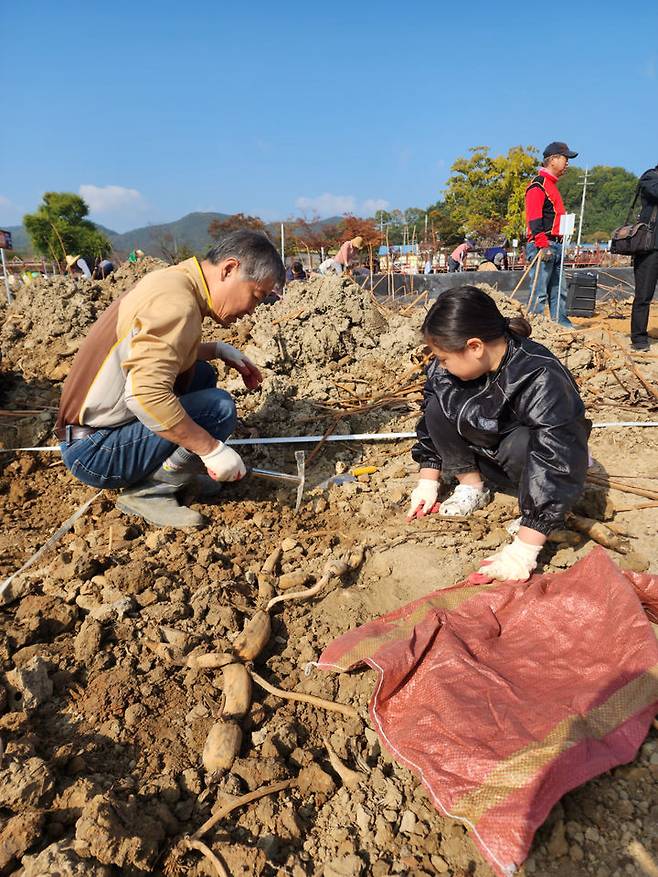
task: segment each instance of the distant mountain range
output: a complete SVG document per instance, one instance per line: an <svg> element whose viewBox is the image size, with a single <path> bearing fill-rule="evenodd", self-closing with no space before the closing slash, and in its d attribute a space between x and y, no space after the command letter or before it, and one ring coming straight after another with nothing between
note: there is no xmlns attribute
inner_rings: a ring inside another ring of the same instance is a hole
<svg viewBox="0 0 658 877"><path fill-rule="evenodd" d="M163 247L170 251L184 245L190 248L196 253L203 253L214 243L208 234L208 227L213 220L222 220L227 218L228 214L211 212L194 212L172 222L141 227L123 233L119 233L96 223L97 228L106 234L112 243L115 253L123 259L132 249L139 248L150 256L163 257ZM12 234L14 249L28 255L32 252L31 242L23 225L6 227ZM280 231L280 223L270 223L267 227L268 232L274 241L278 242ZM340 221L341 217L332 217L327 219L319 220L319 224L334 224Z"/></svg>

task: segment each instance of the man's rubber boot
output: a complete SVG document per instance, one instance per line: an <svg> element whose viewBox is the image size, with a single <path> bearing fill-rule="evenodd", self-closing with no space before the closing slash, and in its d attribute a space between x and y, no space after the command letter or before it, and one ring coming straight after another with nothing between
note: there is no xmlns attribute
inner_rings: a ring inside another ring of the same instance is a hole
<svg viewBox="0 0 658 877"><path fill-rule="evenodd" d="M191 461L190 465L176 470L166 470L162 466L150 475L151 480L164 484L172 486L178 491L184 492L188 495L192 495L200 499L215 499L222 493L222 483L215 480L207 475L207 471L198 459Z"/></svg>
<svg viewBox="0 0 658 877"><path fill-rule="evenodd" d="M205 518L197 512L185 506L180 506L175 497L177 486L160 483L150 478L143 482L122 491L116 501L116 507L124 513L141 517L148 522L157 526L179 528L199 528L205 525Z"/></svg>

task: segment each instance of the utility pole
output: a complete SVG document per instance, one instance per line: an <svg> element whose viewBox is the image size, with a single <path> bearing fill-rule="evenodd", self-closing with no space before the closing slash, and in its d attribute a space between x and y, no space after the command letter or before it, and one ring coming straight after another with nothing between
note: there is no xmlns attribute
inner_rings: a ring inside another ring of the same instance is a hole
<svg viewBox="0 0 658 877"><path fill-rule="evenodd" d="M576 251L579 253L580 249L582 228L586 194L588 177L588 169L586 166L583 182L583 189L581 203L579 222Z"/></svg>

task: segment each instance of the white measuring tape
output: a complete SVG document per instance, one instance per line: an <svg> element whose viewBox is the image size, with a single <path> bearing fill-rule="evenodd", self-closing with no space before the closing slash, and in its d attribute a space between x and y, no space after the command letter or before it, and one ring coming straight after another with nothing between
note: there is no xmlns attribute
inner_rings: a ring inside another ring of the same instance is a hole
<svg viewBox="0 0 658 877"><path fill-rule="evenodd" d="M388 441L412 439L416 438L416 432L389 432L387 433L368 433L339 435L333 434L326 437L322 435L289 436L262 438L229 439L226 444L233 446L255 446L289 444L312 443L324 440L328 442L377 441ZM622 422L596 422L592 424L592 428L658 427L658 421L626 421ZM54 452L61 453L59 445L12 448L5 449L0 447L0 453L31 452Z"/></svg>

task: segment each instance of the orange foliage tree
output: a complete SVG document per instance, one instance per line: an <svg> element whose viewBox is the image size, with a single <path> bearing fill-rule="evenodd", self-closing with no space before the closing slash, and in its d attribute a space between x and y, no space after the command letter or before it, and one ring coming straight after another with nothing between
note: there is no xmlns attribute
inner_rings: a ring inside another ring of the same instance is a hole
<svg viewBox="0 0 658 877"><path fill-rule="evenodd" d="M245 228L265 232L266 228L265 223L257 216L246 215L242 213L236 213L221 220L217 219L212 220L208 227L208 233L213 240L217 240L227 233L238 229Z"/></svg>

